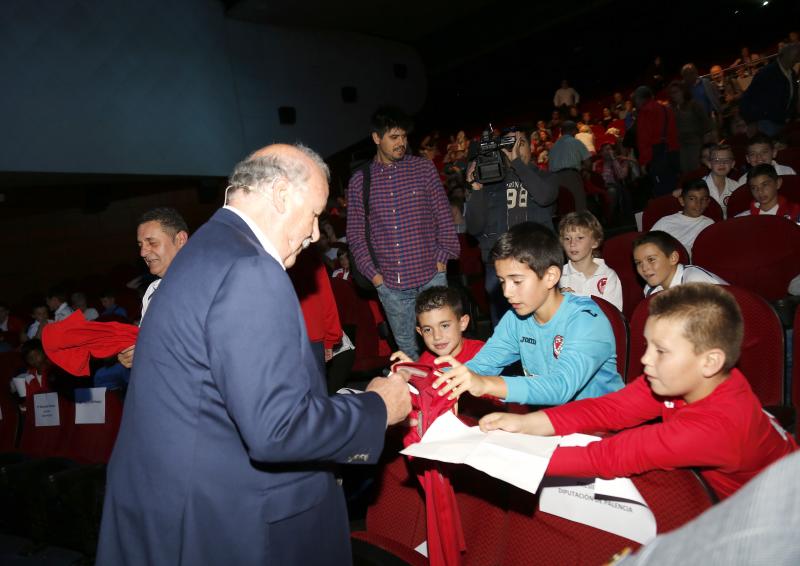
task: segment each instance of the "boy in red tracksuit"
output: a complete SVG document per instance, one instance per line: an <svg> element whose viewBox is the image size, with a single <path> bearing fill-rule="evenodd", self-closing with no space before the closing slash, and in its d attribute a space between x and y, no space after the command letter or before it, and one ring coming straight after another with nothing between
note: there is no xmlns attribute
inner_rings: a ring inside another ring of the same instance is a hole
<svg viewBox="0 0 800 566"><path fill-rule="evenodd" d="M621 432L583 447L558 447L554 453L547 470L548 475L610 478L642 473L651 470L696 467L721 499L727 498L768 465L797 449L795 441L766 413L741 372L733 367L739 356L743 334L742 316L735 300L723 287L705 283L692 283L668 289L651 300L645 330L647 348L643 357L644 374L621 390L598 398L586 399L525 415L494 413L481 418L480 425L483 431L498 429L546 436L615 431ZM662 423L645 424L660 416Z"/></svg>
<svg viewBox="0 0 800 566"><path fill-rule="evenodd" d="M464 313L462 300L459 292L451 287L436 286L422 291L416 298L415 309L417 320L416 332L422 337L427 349L419 358L419 363L426 364L440 368L448 364L434 364L437 358L450 355L463 364L468 361L484 346L484 341L464 338L463 333L469 324L470 316ZM411 358L401 351L396 351L389 357L392 362L414 362Z"/></svg>

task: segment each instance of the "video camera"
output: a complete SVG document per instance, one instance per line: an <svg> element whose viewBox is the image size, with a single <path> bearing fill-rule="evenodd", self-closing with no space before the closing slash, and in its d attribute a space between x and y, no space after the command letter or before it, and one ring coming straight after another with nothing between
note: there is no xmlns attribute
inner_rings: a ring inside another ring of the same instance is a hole
<svg viewBox="0 0 800 566"><path fill-rule="evenodd" d="M475 181L482 184L495 183L504 180L508 164L506 156L499 150L512 150L517 141L515 133L517 128L511 128L505 131L502 136L492 137L493 129L491 123L482 134L478 143L470 143L468 161L475 161L475 169L473 175Z"/></svg>

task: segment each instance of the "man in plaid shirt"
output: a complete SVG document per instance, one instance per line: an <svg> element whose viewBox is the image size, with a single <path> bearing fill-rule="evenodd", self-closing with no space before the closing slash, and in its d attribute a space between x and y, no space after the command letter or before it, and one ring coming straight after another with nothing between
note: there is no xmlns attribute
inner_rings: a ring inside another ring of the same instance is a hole
<svg viewBox="0 0 800 566"><path fill-rule="evenodd" d="M408 132L411 126L410 119L399 109L381 108L373 115L371 135L377 147L376 158L370 163L369 206L370 241L376 261L371 257L366 243L363 200L363 169L351 176L347 192L348 202L347 239L360 272L374 283L385 311L398 347L413 359L419 357L415 329L415 298L419 292L432 286L446 286L446 261L459 256L459 244L446 194L433 163L425 159L406 154Z"/></svg>

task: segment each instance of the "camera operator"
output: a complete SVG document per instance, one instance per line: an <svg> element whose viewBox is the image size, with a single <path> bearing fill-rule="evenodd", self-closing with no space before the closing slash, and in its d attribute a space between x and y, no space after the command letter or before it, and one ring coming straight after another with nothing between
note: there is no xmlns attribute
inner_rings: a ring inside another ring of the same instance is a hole
<svg viewBox="0 0 800 566"><path fill-rule="evenodd" d="M478 239L485 267L485 285L489 298L493 327L509 307L502 293L493 264L488 259L490 251L501 234L517 224L527 221L539 222L552 230L553 206L558 196L558 182L555 176L539 170L531 161L531 154L529 133L525 131L516 131L510 134L517 138L511 149L501 148L505 173L503 179L497 182L483 185L475 181L475 161L471 162L467 170L467 181L471 187L465 213L467 231Z"/></svg>

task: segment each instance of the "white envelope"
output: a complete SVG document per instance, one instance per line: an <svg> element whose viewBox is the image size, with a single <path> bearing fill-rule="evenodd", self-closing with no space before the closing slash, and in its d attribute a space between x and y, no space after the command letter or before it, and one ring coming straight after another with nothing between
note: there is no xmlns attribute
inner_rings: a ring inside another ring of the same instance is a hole
<svg viewBox="0 0 800 566"><path fill-rule="evenodd" d="M616 478L611 480L580 478L548 477L543 481L539 499L539 510L548 513L612 533L645 545L656 536L657 525L653 514L631 480L627 478ZM574 434L562 438L560 446L584 446L591 442L601 440L597 437L580 434Z"/></svg>
<svg viewBox="0 0 800 566"><path fill-rule="evenodd" d="M458 464L463 463L524 490L535 493L538 488L553 452L558 444L560 437L544 437L510 433L503 431L481 432L478 426L470 427L462 423L453 413L447 412L440 416L428 429L420 442L413 444L400 452L405 455Z"/></svg>
<svg viewBox="0 0 800 566"><path fill-rule="evenodd" d="M105 403L106 387L100 387L98 388L83 388L75 390L75 424L105 424Z"/></svg>
<svg viewBox="0 0 800 566"><path fill-rule="evenodd" d="M54 426L60 426L58 398L57 393L42 393L34 395L35 426L39 427Z"/></svg>

